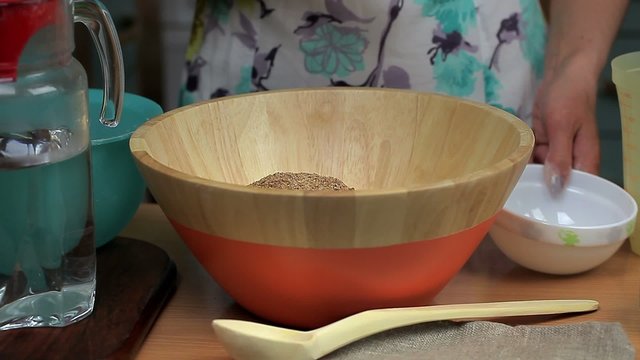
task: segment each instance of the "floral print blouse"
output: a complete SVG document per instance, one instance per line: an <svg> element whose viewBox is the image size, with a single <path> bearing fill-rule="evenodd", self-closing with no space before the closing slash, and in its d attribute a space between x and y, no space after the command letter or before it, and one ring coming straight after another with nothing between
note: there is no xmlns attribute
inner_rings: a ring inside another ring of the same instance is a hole
<svg viewBox="0 0 640 360"><path fill-rule="evenodd" d="M273 89L316 86L361 86L403 88L437 92L484 102L511 112L530 123L534 95L542 74L546 32L545 18L537 0L198 0L191 37L186 56L183 86L180 93L180 105L228 95Z"/></svg>

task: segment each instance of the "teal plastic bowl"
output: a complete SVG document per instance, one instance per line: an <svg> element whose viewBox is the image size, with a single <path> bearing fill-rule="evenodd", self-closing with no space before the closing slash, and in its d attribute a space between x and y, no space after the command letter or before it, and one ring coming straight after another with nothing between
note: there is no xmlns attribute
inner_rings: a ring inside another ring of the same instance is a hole
<svg viewBox="0 0 640 360"><path fill-rule="evenodd" d="M109 128L100 124L98 118L102 102L102 90L90 89L88 94L92 153L92 171L94 210L95 239L97 248L104 245L117 236L133 217L144 197L145 191L145 184L135 164L129 149L129 140L132 134L138 127L149 119L162 114L163 110L158 104L151 100L134 94L126 93L124 97L123 110L120 124L114 128Z"/></svg>

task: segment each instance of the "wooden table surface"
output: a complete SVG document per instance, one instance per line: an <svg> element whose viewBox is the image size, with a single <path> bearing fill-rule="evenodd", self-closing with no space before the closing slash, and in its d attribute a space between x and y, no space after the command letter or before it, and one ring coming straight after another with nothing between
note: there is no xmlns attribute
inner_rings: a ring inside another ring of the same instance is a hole
<svg viewBox="0 0 640 360"><path fill-rule="evenodd" d="M577 316L524 318L516 319L518 323L554 324L584 321L597 321L620 322L636 349L640 351L640 256L633 255L626 244L608 261L599 267L587 273L570 276L554 276L541 274L521 268L502 255L487 237L462 270L448 285L433 302L441 304L536 299L586 298L598 300L601 304L598 311ZM122 236L148 241L164 248L177 264L180 279L177 292L161 314L138 354L138 359L230 359L217 340L210 324L216 318L253 319L250 315L232 301L196 261L174 231L157 205L143 204L129 226L123 231Z"/></svg>

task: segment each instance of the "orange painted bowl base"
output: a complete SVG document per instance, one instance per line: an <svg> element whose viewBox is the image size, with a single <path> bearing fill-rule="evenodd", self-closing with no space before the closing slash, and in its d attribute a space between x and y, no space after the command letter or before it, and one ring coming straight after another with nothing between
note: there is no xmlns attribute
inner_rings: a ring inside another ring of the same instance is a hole
<svg viewBox="0 0 640 360"><path fill-rule="evenodd" d="M370 309L427 305L458 272L487 233L494 220L494 216L470 228L444 237L383 247L336 249L320 249L274 246L235 240L209 235L189 228L171 219L174 227L200 263L227 293L239 304L252 313L266 320L291 327L306 329L319 327L356 313Z"/></svg>

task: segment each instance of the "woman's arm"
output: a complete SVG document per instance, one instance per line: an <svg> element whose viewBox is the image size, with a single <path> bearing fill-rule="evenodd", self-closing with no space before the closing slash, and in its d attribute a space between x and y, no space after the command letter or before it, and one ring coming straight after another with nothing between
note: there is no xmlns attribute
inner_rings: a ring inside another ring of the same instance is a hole
<svg viewBox="0 0 640 360"><path fill-rule="evenodd" d="M545 70L543 80L538 92L533 114L533 128L536 135L536 147L534 151L534 160L545 164L547 179L554 191L561 190L572 167L593 173L598 173L600 156L598 134L595 116L595 107L598 78L607 59L609 51L627 7L629 0L552 0L550 4L548 42L545 58Z"/></svg>

